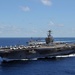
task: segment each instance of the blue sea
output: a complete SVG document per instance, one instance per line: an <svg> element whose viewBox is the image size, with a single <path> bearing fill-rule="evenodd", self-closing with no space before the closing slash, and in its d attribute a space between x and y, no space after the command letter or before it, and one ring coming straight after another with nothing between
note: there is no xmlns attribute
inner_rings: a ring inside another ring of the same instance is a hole
<svg viewBox="0 0 75 75"><path fill-rule="evenodd" d="M75 75L75 57L68 57L64 58L60 58L54 59L50 59L36 60L22 61L16 61L5 63L0 64L0 75ZM0 46L4 46L3 47L7 46L11 46L12 44L12 46L19 45L27 45L27 42L31 39L29 38L0 38ZM75 38L54 38L55 41L59 41L71 43L75 43ZM40 38L40 40L44 41L44 38ZM32 38L36 40L39 38Z"/></svg>

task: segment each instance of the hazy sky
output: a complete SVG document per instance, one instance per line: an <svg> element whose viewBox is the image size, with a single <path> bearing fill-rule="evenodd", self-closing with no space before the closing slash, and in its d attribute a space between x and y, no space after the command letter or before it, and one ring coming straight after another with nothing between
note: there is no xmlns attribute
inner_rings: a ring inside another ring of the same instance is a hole
<svg viewBox="0 0 75 75"><path fill-rule="evenodd" d="M52 30L52 35L55 37L75 37L75 0L0 0L0 37L45 37L47 33L48 30Z"/></svg>

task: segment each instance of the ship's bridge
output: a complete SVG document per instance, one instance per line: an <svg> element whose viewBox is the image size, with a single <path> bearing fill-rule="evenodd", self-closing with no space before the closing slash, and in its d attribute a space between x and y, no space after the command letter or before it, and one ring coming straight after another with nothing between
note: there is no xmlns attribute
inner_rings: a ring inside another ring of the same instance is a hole
<svg viewBox="0 0 75 75"><path fill-rule="evenodd" d="M49 30L48 33L48 35L46 39L45 38L46 44L54 43L53 42L54 40L52 36L51 35L51 30Z"/></svg>

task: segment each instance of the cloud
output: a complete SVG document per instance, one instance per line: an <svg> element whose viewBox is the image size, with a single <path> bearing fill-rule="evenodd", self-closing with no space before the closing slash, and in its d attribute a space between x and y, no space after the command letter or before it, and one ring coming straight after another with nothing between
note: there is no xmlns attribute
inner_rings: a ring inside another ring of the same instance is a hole
<svg viewBox="0 0 75 75"><path fill-rule="evenodd" d="M75 28L72 28L70 29L72 34L74 34L75 32Z"/></svg>
<svg viewBox="0 0 75 75"><path fill-rule="evenodd" d="M28 6L27 6L20 6L21 10L26 12L31 10L30 9Z"/></svg>
<svg viewBox="0 0 75 75"><path fill-rule="evenodd" d="M41 0L41 1L44 5L51 6L52 4L51 0Z"/></svg>
<svg viewBox="0 0 75 75"><path fill-rule="evenodd" d="M52 21L50 21L49 24L49 26L55 26L60 27L64 27L64 24L57 24Z"/></svg>
<svg viewBox="0 0 75 75"><path fill-rule="evenodd" d="M62 24L58 24L59 27L64 27L64 25Z"/></svg>
<svg viewBox="0 0 75 75"><path fill-rule="evenodd" d="M52 20L51 22L50 20L49 25L54 26L54 22Z"/></svg>
<svg viewBox="0 0 75 75"><path fill-rule="evenodd" d="M35 33L39 32L38 31L34 29L30 32Z"/></svg>
<svg viewBox="0 0 75 75"><path fill-rule="evenodd" d="M10 34L8 33L16 34L21 32L23 30L21 28L14 25L0 25L0 34L4 34L5 33Z"/></svg>

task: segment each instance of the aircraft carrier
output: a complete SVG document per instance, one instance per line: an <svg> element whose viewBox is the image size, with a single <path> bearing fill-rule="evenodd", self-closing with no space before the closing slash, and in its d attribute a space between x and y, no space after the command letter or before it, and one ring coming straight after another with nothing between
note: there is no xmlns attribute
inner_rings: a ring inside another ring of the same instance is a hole
<svg viewBox="0 0 75 75"><path fill-rule="evenodd" d="M0 59L2 62L5 61L20 60L29 60L33 59L46 58L52 58L58 56L66 55L73 54L75 53L75 44L74 43L70 43L58 42L54 42L54 40L52 36L51 35L51 30L49 30L48 33L47 37L45 38L45 42L32 41L28 42L28 46L21 45L17 46L12 47L14 46L8 47L1 47L0 50Z"/></svg>

